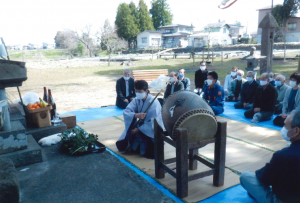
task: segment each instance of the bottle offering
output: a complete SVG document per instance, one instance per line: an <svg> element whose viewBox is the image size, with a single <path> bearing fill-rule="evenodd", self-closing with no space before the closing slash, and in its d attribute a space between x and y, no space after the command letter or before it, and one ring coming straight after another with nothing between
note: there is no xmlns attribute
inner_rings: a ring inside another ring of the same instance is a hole
<svg viewBox="0 0 300 203"><path fill-rule="evenodd" d="M52 108L50 112L51 116L51 120L54 120L52 119L56 118L56 105L52 96L51 89L48 89L48 102L47 100L48 104L49 104L53 107Z"/></svg>
<svg viewBox="0 0 300 203"><path fill-rule="evenodd" d="M44 91L43 100L46 102L48 102L48 98L47 89L48 88L44 87Z"/></svg>

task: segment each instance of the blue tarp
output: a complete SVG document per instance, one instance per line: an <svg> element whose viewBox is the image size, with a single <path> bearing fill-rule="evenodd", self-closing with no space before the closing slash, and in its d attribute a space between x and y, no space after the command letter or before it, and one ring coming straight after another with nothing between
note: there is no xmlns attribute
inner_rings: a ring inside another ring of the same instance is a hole
<svg viewBox="0 0 300 203"><path fill-rule="evenodd" d="M83 109L69 112L61 113L59 114L68 114L70 113L76 115L76 122L81 122L99 119L101 119L114 116L118 116L123 115L123 109L121 109L115 106L110 106L106 107L92 108L87 109Z"/></svg>
<svg viewBox="0 0 300 203"><path fill-rule="evenodd" d="M235 109L234 107L234 103L236 102L225 102L225 108L224 113L219 115L219 116L242 122L254 125L261 127L267 128L280 131L282 128L273 124L273 120L276 116L274 115L272 120L268 121L265 121L257 123L250 123L251 119L249 119L245 118L244 114L245 110L243 109Z"/></svg>

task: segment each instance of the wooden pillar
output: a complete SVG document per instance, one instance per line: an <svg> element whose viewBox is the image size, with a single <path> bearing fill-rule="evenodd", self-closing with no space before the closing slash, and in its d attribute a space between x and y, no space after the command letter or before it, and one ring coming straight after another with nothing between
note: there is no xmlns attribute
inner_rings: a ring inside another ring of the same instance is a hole
<svg viewBox="0 0 300 203"><path fill-rule="evenodd" d="M227 122L221 121L219 121L218 124L218 128L216 136L215 146L215 150L214 161L215 168L213 176L213 185L216 186L220 186L224 185L225 166L226 146L227 126Z"/></svg>
<svg viewBox="0 0 300 203"><path fill-rule="evenodd" d="M193 157L196 155L198 155L198 149L190 149L189 152L189 170L193 170L197 169L197 165L198 161Z"/></svg>
<svg viewBox="0 0 300 203"><path fill-rule="evenodd" d="M154 147L155 165L155 177L159 179L161 179L165 177L165 173L161 163L164 163L164 148L163 131L156 121L156 119L154 119Z"/></svg>
<svg viewBox="0 0 300 203"><path fill-rule="evenodd" d="M184 128L177 128L176 131L177 136L176 141L176 171L177 179L176 177L177 189L177 195L181 198L187 197L188 195L188 149L187 130Z"/></svg>

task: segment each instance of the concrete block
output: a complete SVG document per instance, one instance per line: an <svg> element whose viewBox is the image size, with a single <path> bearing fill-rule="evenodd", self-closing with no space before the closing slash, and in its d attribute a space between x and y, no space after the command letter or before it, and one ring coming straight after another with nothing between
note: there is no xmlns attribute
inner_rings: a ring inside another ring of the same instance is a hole
<svg viewBox="0 0 300 203"><path fill-rule="evenodd" d="M32 136L32 135L27 135L28 145L27 149L17 151L5 154L0 155L0 159L3 158L7 158L11 159L15 166L16 167L24 166L32 164L41 162L43 161L42 150L38 143L35 140Z"/></svg>
<svg viewBox="0 0 300 203"><path fill-rule="evenodd" d="M0 159L0 202L3 203L19 203L20 193L19 184L16 170L12 161L13 160L7 159Z"/></svg>
<svg viewBox="0 0 300 203"><path fill-rule="evenodd" d="M26 149L28 144L27 137L25 133L25 131L26 131L24 127L21 123L20 121L12 121L11 124L11 131L0 131L0 154L3 154L16 151L19 150Z"/></svg>

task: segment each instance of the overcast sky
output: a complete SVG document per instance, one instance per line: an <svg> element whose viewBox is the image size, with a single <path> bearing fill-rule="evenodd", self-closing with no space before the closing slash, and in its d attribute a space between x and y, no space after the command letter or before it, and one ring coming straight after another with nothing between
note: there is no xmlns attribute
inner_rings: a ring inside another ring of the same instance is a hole
<svg viewBox="0 0 300 203"><path fill-rule="evenodd" d="M103 26L106 17L113 24L115 20L118 5L123 2L129 3L132 1L137 5L140 0L0 0L0 37L2 36L7 44L17 44L40 43L44 42L53 43L57 31L69 28L79 30L87 24L91 24L95 30ZM248 26L249 33L257 30L258 22L258 13L257 9L271 5L271 0L239 0L229 8L224 10L217 8L222 0L168 0L173 16L173 23L190 25L191 23L199 30L208 23L213 23L219 20L224 20L228 23L233 23L239 20L244 26ZM144 0L150 10L151 6L151 0ZM283 0L274 0L274 4L278 4L283 2Z"/></svg>

